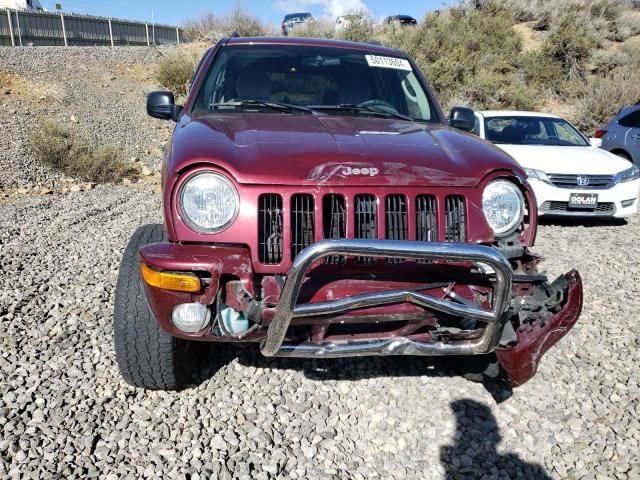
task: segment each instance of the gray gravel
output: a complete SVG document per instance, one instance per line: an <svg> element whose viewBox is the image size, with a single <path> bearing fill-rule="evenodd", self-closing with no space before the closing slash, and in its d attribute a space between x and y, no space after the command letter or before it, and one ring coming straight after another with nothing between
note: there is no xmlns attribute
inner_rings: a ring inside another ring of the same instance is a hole
<svg viewBox="0 0 640 480"><path fill-rule="evenodd" d="M159 87L153 83L153 71L160 58L176 48L168 46L156 49L144 47L68 47L0 48L0 72L21 75L21 85L13 90L0 92L0 133L0 189L11 187L32 187L49 183L56 175L32 159L26 147L26 141L29 130L36 127L42 119L51 119L74 126L98 144L111 144L121 148L127 160L135 158L153 168L157 167L161 159L163 145L171 126L166 122L152 120L146 116L145 102L147 93Z"/></svg>
<svg viewBox="0 0 640 480"><path fill-rule="evenodd" d="M640 479L638 304L640 218L627 225L583 226L542 226L537 250L547 256L545 265L556 274L577 265L586 279L586 309L576 328L544 359L538 377L512 393L465 380L446 363L410 358L324 361L265 360L252 349L221 348L216 362L212 349L191 387L179 393L147 392L124 385L118 374L112 346L112 304L118 264L127 239L139 224L160 221L159 196L148 187L99 187L90 192L19 199L0 208L0 478L101 478L380 479L503 478Z"/></svg>

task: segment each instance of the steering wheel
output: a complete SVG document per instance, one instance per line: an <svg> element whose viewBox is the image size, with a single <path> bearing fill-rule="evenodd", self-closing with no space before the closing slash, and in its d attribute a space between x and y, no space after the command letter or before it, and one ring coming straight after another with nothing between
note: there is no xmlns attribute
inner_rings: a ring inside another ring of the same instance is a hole
<svg viewBox="0 0 640 480"><path fill-rule="evenodd" d="M372 99L358 104L359 107L378 106L382 106L396 113L399 113L397 109L390 103L384 100L378 99Z"/></svg>

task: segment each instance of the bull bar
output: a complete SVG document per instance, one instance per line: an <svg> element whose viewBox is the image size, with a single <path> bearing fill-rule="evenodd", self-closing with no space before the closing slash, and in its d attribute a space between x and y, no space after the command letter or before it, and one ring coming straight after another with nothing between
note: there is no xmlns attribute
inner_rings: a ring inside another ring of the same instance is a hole
<svg viewBox="0 0 640 480"><path fill-rule="evenodd" d="M500 328L511 301L513 273L510 263L500 251L489 246L446 243L388 240L348 239L321 240L304 249L295 259L290 270L266 336L261 345L261 353L266 356L291 357L335 357L389 355L418 355L431 356L484 354L493 351L500 339ZM412 258L418 260L441 260L455 262L471 262L485 264L492 268L495 276L493 302L491 310L454 302L409 290L394 290L362 294L330 301L298 304L298 299L306 273L315 262L330 256L375 257L397 259ZM433 341L417 341L402 337L362 341L285 343L286 334L293 318L336 314L344 311L405 302L443 313L487 323L480 338L447 342Z"/></svg>

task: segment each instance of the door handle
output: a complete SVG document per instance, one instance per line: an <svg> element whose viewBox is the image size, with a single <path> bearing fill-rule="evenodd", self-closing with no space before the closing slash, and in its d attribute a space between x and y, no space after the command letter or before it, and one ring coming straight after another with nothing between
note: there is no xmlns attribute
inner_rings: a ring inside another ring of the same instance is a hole
<svg viewBox="0 0 640 480"><path fill-rule="evenodd" d="M640 134L635 134L631 135L631 138L633 139L640 140Z"/></svg>

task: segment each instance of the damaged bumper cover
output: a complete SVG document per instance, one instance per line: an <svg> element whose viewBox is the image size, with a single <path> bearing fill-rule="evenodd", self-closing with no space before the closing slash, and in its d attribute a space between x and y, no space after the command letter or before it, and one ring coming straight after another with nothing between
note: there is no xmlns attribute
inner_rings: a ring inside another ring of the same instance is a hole
<svg viewBox="0 0 640 480"><path fill-rule="evenodd" d="M271 309L263 305L262 316L254 316L255 328L243 341L259 341L261 352L266 356L330 358L334 357L388 355L419 355L430 356L495 354L514 385L521 385L534 375L543 354L565 335L578 319L582 306L582 280L575 270L563 276L552 284L544 283L528 289L513 271L512 264L497 248L479 245L401 241L345 239L320 241L303 250L296 258ZM311 271L326 258L336 256L410 259L441 264L443 269L458 262L482 266L492 290L490 300L484 304L445 295L438 296L410 288L347 293L341 298L302 302L305 279ZM224 275L230 275L237 279L245 296L256 306L255 275L251 268L250 253L244 247L219 247L162 243L146 246L140 252L142 261L154 269L205 273L205 289L197 295L165 291L145 285L150 307L160 324L172 335L196 340L236 341L240 338L222 337L212 332L215 325L193 335L187 335L175 329L170 319L172 309L180 303L197 302L216 308ZM434 331L429 335L380 335L375 338L362 338L325 341L309 338L305 342L288 334L299 323L336 318L344 314L381 308L398 309L407 303L413 307L463 321L471 321L483 327L467 335L443 336Z"/></svg>

